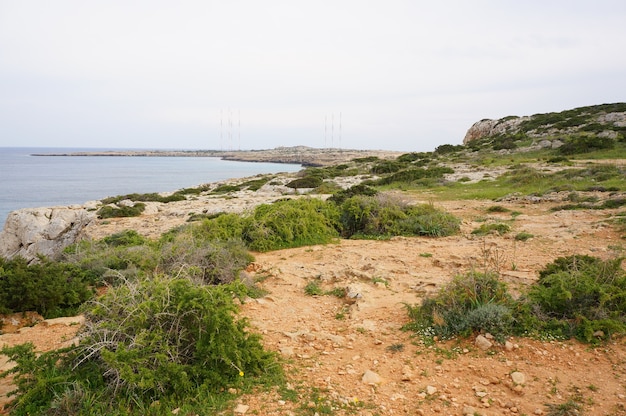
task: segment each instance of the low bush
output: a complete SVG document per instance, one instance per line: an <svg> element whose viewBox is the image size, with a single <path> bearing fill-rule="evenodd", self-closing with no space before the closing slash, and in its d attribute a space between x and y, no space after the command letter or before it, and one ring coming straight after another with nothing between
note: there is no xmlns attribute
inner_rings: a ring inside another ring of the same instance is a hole
<svg viewBox="0 0 626 416"><path fill-rule="evenodd" d="M136 202L160 202L165 203L185 200L186 198L183 194L179 193L175 193L171 195L167 196L163 196L157 193L146 193L142 194L134 193L132 194L123 195L112 197L106 198L101 201L104 204L117 204L124 200L128 200Z"/></svg>
<svg viewBox="0 0 626 416"><path fill-rule="evenodd" d="M30 344L1 350L18 365L2 375L15 374L16 397L11 406L11 414L19 415L38 414L66 414L81 415L104 414L171 414L171 409L180 406L192 414L210 412L217 396L225 396L228 389L248 386L271 378L278 380L282 374L275 355L264 350L258 335L248 332L248 321L234 317L237 309L232 297L243 295L241 285L204 286L194 284L188 280L155 276L112 289L85 308L86 324L78 346L64 350L36 355Z"/></svg>
<svg viewBox="0 0 626 416"><path fill-rule="evenodd" d="M513 323L513 300L508 292L506 284L494 273L482 273L473 271L463 275L457 275L451 282L440 289L434 297L425 298L420 306L414 307L408 306L409 315L412 319L412 323L409 327L424 335L435 336L445 339L458 335L467 336L474 332L488 332L501 340L510 333Z"/></svg>
<svg viewBox="0 0 626 416"><path fill-rule="evenodd" d="M595 257L578 255L557 259L541 271L538 282L531 286L524 300L539 319L544 322L545 326L559 336L568 337L575 337L581 341L592 342L597 338L608 338L615 334L626 333L626 274L621 267L622 259L604 261Z"/></svg>
<svg viewBox="0 0 626 416"><path fill-rule="evenodd" d="M235 281L238 277L241 270L254 260L241 239L211 239L197 238L194 227L189 227L176 234L176 236L163 243L160 248L160 256L159 269L172 276L185 277L206 284L223 284Z"/></svg>
<svg viewBox="0 0 626 416"><path fill-rule="evenodd" d="M242 234L242 238L250 249L256 251L265 251L309 245L329 243L338 237L337 222L339 214L335 205L315 198L302 198L300 199L279 201L272 204L264 204L257 207L252 215L246 219Z"/></svg>
<svg viewBox="0 0 626 416"><path fill-rule="evenodd" d="M120 206L106 205L100 208L97 212L98 217L102 219L112 218L127 217L132 217L139 216L145 209L145 203L136 203L131 206Z"/></svg>
<svg viewBox="0 0 626 416"><path fill-rule="evenodd" d="M374 188L365 184L358 184L354 185L347 189L339 191L333 194L328 200L340 205L347 199L357 195L370 196L378 195L378 191Z"/></svg>
<svg viewBox="0 0 626 416"><path fill-rule="evenodd" d="M500 235L503 235L510 232L511 228L509 224L498 222L494 223L489 223L481 224L478 228L473 230L471 234L482 236L487 235L492 233L496 233Z"/></svg>
<svg viewBox="0 0 626 416"><path fill-rule="evenodd" d="M29 264L25 259L18 257L8 260L0 257L0 313L35 311L39 313L45 318L74 315L80 305L93 296L92 286L94 282L94 273L73 264L56 262L41 257L37 263Z"/></svg>
<svg viewBox="0 0 626 416"><path fill-rule="evenodd" d="M615 140L607 137L600 137L593 135L588 136L586 135L581 135L579 136L574 136L568 140L557 150L559 154L568 156L569 155L586 153L594 151L614 148L616 143Z"/></svg>
<svg viewBox="0 0 626 416"><path fill-rule="evenodd" d="M454 170L448 167L434 167L430 168L412 168L399 171L389 176L380 179L375 183L378 185L388 185L396 183L410 183L430 179L439 179L443 178L444 174L449 174L454 173Z"/></svg>
<svg viewBox="0 0 626 416"><path fill-rule="evenodd" d="M363 196L354 196L344 201L340 207L340 223L342 235L349 238L361 237L366 238L390 237L399 235L412 236L431 236L436 237L454 234L459 230L460 221L455 217L428 204L416 205L410 205L399 199L391 197L385 193L373 197Z"/></svg>
<svg viewBox="0 0 626 416"><path fill-rule="evenodd" d="M406 327L412 329L424 336L447 338L481 332L489 332L501 341L508 334L536 336L541 338L560 339L575 338L584 342L595 343L602 339L607 340L626 333L626 272L621 268L622 258L605 261L595 257L576 255L559 258L549 264L541 271L538 281L532 285L515 301L509 293L506 286L495 273L479 273L472 271L464 275L454 277L450 283L440 289L434 296L425 298L420 306L406 306L413 323Z"/></svg>
<svg viewBox="0 0 626 416"><path fill-rule="evenodd" d="M319 187L323 182L323 178L316 176L306 176L301 178L295 179L286 184L287 187L295 189L310 188L314 188Z"/></svg>

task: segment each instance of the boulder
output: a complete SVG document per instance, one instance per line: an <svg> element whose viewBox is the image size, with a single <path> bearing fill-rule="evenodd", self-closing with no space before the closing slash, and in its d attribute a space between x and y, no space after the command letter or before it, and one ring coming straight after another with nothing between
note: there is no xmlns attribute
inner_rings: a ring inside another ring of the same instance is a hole
<svg viewBox="0 0 626 416"><path fill-rule="evenodd" d="M26 208L9 213L2 232L0 232L0 256L7 258L18 256L23 257L29 261L35 260L39 254L52 258L57 257L64 248L74 243L83 229L96 218L96 214L81 207L70 207Z"/></svg>

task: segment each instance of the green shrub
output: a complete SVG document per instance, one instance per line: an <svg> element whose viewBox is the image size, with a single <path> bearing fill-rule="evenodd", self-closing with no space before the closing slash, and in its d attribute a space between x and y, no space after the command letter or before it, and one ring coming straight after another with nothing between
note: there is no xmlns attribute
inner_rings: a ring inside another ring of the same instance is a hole
<svg viewBox="0 0 626 416"><path fill-rule="evenodd" d="M305 294L309 295L310 296L319 296L324 295L324 291L321 287L318 282L314 281L310 281L305 287L304 290Z"/></svg>
<svg viewBox="0 0 626 416"><path fill-rule="evenodd" d="M140 202L141 203L136 203L132 206L118 206L106 205L100 208L97 212L98 217L102 219L124 217L132 217L139 216L145 209L145 204Z"/></svg>
<svg viewBox="0 0 626 416"><path fill-rule="evenodd" d="M225 240L196 238L193 228L189 228L182 232L178 233L175 237L161 246L159 268L169 275L188 278L206 284L222 284L229 283L237 279L241 270L253 261L253 257L249 254L245 245L240 239L229 239Z"/></svg>
<svg viewBox="0 0 626 416"><path fill-rule="evenodd" d="M590 136L584 135L571 137L568 141L558 148L558 152L562 155L569 155L585 153L594 151L614 148L616 143L615 140L607 137L599 137L594 135Z"/></svg>
<svg viewBox="0 0 626 416"><path fill-rule="evenodd" d="M251 250L258 251L265 251L309 245L329 243L339 236L336 228L338 215L336 205L314 198L302 198L300 199L279 201L272 204L264 204L257 207L251 217L247 219L242 234L243 239Z"/></svg>
<svg viewBox="0 0 626 416"><path fill-rule="evenodd" d="M258 190L264 185L272 179L272 177L261 177L263 178L249 180L240 184L241 188L245 188L248 190L252 191L256 191Z"/></svg>
<svg viewBox="0 0 626 416"><path fill-rule="evenodd" d="M142 245L147 243L147 239L139 234L134 230L127 230L115 233L102 239L103 243L113 247L126 246L124 247Z"/></svg>
<svg viewBox="0 0 626 416"><path fill-rule="evenodd" d="M513 300L508 292L506 284L500 280L498 275L494 273L481 273L473 271L466 274L454 277L452 281L440 289L434 297L428 297L423 300L421 306L408 308L413 323L411 327L423 335L438 336L445 339L459 335L467 336L474 332L489 332L499 340L503 340L505 336L511 332L513 324Z"/></svg>
<svg viewBox="0 0 626 416"><path fill-rule="evenodd" d="M623 334L626 330L626 274L621 267L622 259L606 261L590 256L575 255L559 258L542 270L538 282L531 286L526 296L526 300L537 317L562 336L569 337L573 336L585 342L593 342L600 332L607 338L614 334Z"/></svg>
<svg viewBox="0 0 626 416"><path fill-rule="evenodd" d="M379 179L376 183L379 185L388 185L396 183L410 183L427 179L441 179L446 174L454 173L454 170L448 167L434 167L430 168L413 168L399 171L387 177Z"/></svg>
<svg viewBox="0 0 626 416"><path fill-rule="evenodd" d="M409 153L401 155L395 159L399 162L407 163L411 163L421 159L427 158L433 155L430 155L425 153L421 153L411 152L413 153Z"/></svg>
<svg viewBox="0 0 626 416"><path fill-rule="evenodd" d="M224 194L232 192L236 192L241 190L241 185L222 184L213 189L211 193L214 194Z"/></svg>
<svg viewBox="0 0 626 416"><path fill-rule="evenodd" d="M511 231L511 226L505 223L496 222L498 223L489 223L481 224L478 228L473 230L471 234L483 236L490 234L495 232L500 235L503 235Z"/></svg>
<svg viewBox="0 0 626 416"><path fill-rule="evenodd" d="M525 232L521 232L515 235L515 240L518 241L526 241L534 237L534 235L530 233Z"/></svg>
<svg viewBox="0 0 626 416"><path fill-rule="evenodd" d="M490 213L503 213L510 212L510 209L507 208L499 205L495 205L487 208L486 211Z"/></svg>
<svg viewBox="0 0 626 416"><path fill-rule="evenodd" d="M400 170L406 168L406 163L396 160L395 161L389 160L384 160L377 163L371 168L371 172L375 174L386 174L398 172Z"/></svg>
<svg viewBox="0 0 626 416"><path fill-rule="evenodd" d="M14 374L17 387L10 414L18 415L41 414L67 414L82 415L105 414L170 414L172 408L180 406L193 414L210 413L217 398L231 388L239 388L282 376L273 353L266 352L261 345L259 336L248 332L248 322L236 317L237 308L232 298L243 294L241 285L198 286L185 279L154 277L114 288L85 309L86 323L78 346L64 350L35 354L31 344L1 350L18 365L2 375Z"/></svg>
<svg viewBox="0 0 626 416"><path fill-rule="evenodd" d="M51 261L40 257L39 262L29 265L25 259L18 257L8 260L0 257L0 313L7 313L31 311L36 311L46 318L74 315L81 304L94 295L90 287L94 279L94 273L72 264Z"/></svg>
<svg viewBox="0 0 626 416"><path fill-rule="evenodd" d="M358 184L354 185L347 189L339 191L332 195L328 200L340 205L347 199L357 195L372 196L378 194L378 191L374 188L365 184Z"/></svg>
<svg viewBox="0 0 626 416"><path fill-rule="evenodd" d="M388 195L378 195L374 197L356 196L349 198L343 202L340 208L340 221L342 234L345 238L358 236L367 238L376 237L389 237L394 235L442 236L454 234L459 230L460 221L455 217L428 204L416 205L410 205L396 198L392 198Z"/></svg>
<svg viewBox="0 0 626 416"><path fill-rule="evenodd" d="M295 189L310 188L315 188L319 186L323 183L323 178L316 176L306 176L304 177L293 180L286 184L287 187Z"/></svg>
<svg viewBox="0 0 626 416"><path fill-rule="evenodd" d="M129 200L135 202L160 202L164 203L180 201L187 199L183 194L177 193L167 196L163 196L157 193L146 193L142 194L134 193L132 194L123 195L112 197L106 198L101 201L104 204L117 204L123 200Z"/></svg>

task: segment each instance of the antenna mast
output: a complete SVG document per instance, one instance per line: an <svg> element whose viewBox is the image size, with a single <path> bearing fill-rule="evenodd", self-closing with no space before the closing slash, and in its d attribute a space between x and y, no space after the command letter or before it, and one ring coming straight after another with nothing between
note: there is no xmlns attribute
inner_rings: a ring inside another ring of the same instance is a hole
<svg viewBox="0 0 626 416"><path fill-rule="evenodd" d="M334 147L334 113L332 113L331 118L331 147Z"/></svg>
<svg viewBox="0 0 626 416"><path fill-rule="evenodd" d="M342 125L342 114L340 111L339 120L339 148L341 148L341 143Z"/></svg>

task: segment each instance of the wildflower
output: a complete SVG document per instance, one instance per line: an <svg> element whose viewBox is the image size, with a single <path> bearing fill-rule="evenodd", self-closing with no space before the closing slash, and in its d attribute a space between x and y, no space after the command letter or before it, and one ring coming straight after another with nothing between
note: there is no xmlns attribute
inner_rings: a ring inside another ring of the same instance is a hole
<svg viewBox="0 0 626 416"><path fill-rule="evenodd" d="M239 374L240 377L243 377L244 376L244 372L242 371L240 371Z"/></svg>

